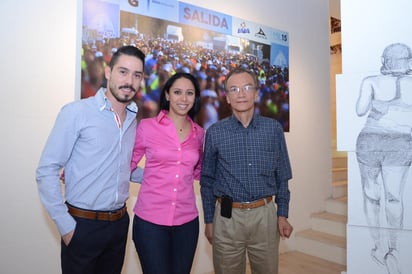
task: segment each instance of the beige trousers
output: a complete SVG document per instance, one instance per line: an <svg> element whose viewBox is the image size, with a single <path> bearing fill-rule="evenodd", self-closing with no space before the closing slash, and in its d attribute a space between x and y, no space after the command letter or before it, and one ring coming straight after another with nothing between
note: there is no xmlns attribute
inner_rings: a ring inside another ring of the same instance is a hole
<svg viewBox="0 0 412 274"><path fill-rule="evenodd" d="M258 208L250 209L232 209L232 218L228 219L220 215L220 203L216 203L213 225L213 257L214 269L216 274L245 274L246 270L246 254L250 263L252 274L278 274L278 264L279 234L277 226L277 217L275 204L272 202Z"/></svg>

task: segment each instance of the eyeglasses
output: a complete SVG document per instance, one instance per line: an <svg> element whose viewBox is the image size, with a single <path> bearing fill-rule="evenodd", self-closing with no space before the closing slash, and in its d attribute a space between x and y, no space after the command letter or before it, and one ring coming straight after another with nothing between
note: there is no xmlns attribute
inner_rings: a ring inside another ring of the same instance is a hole
<svg viewBox="0 0 412 274"><path fill-rule="evenodd" d="M246 93L254 92L253 91L257 88L254 86L250 85L246 85L242 87L234 86L233 86L229 88L229 92L233 94L238 94L242 90Z"/></svg>

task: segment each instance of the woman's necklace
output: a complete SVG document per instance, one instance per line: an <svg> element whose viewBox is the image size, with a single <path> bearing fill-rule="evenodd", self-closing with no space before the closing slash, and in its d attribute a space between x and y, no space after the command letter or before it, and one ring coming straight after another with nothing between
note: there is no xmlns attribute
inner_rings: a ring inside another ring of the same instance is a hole
<svg viewBox="0 0 412 274"><path fill-rule="evenodd" d="M184 123L179 129L178 127L178 132L180 133L184 133L182 132L186 131L187 127L187 123Z"/></svg>
<svg viewBox="0 0 412 274"><path fill-rule="evenodd" d="M185 123L184 124L180 126L182 127L177 127L177 134L180 142L183 142L186 137L187 137L188 131L188 125L189 124Z"/></svg>
<svg viewBox="0 0 412 274"><path fill-rule="evenodd" d="M182 133L186 127L184 123L181 128L178 129L179 132Z"/></svg>
<svg viewBox="0 0 412 274"><path fill-rule="evenodd" d="M189 122L186 120L182 121L174 120L172 119L173 122L175 126L176 130L179 135L184 134L186 132L189 125ZM179 123L180 122L182 123Z"/></svg>

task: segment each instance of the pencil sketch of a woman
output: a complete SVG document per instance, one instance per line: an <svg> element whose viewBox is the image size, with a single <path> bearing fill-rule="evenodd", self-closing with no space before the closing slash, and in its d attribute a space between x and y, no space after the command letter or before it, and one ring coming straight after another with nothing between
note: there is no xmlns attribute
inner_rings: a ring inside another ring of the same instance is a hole
<svg viewBox="0 0 412 274"><path fill-rule="evenodd" d="M366 123L358 136L356 147L356 154L360 170L363 193L364 209L367 222L371 230L371 236L374 242L374 246L371 250L371 256L380 265L385 266L389 274L400 273L398 231L403 228L404 209L403 204L403 192L412 159L412 78L411 72L412 56L411 50L406 44L396 43L388 46L383 50L381 74L367 77L363 79L356 107L357 116L367 115Z"/></svg>

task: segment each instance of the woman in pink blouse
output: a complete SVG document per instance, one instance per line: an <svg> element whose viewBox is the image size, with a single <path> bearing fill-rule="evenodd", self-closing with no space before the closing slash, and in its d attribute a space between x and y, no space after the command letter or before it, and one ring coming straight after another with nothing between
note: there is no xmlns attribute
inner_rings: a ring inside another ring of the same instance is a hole
<svg viewBox="0 0 412 274"><path fill-rule="evenodd" d="M193 120L200 108L200 89L197 81L191 74L183 73L176 73L166 82L160 97L160 111L157 117L143 119L138 126L131 167L135 169L138 163L145 154L146 158L142 183L134 210L133 231L133 239L142 267L143 273L158 274L190 274L198 239L199 229L198 214L193 184L200 176L203 148L204 130L197 124Z"/></svg>

